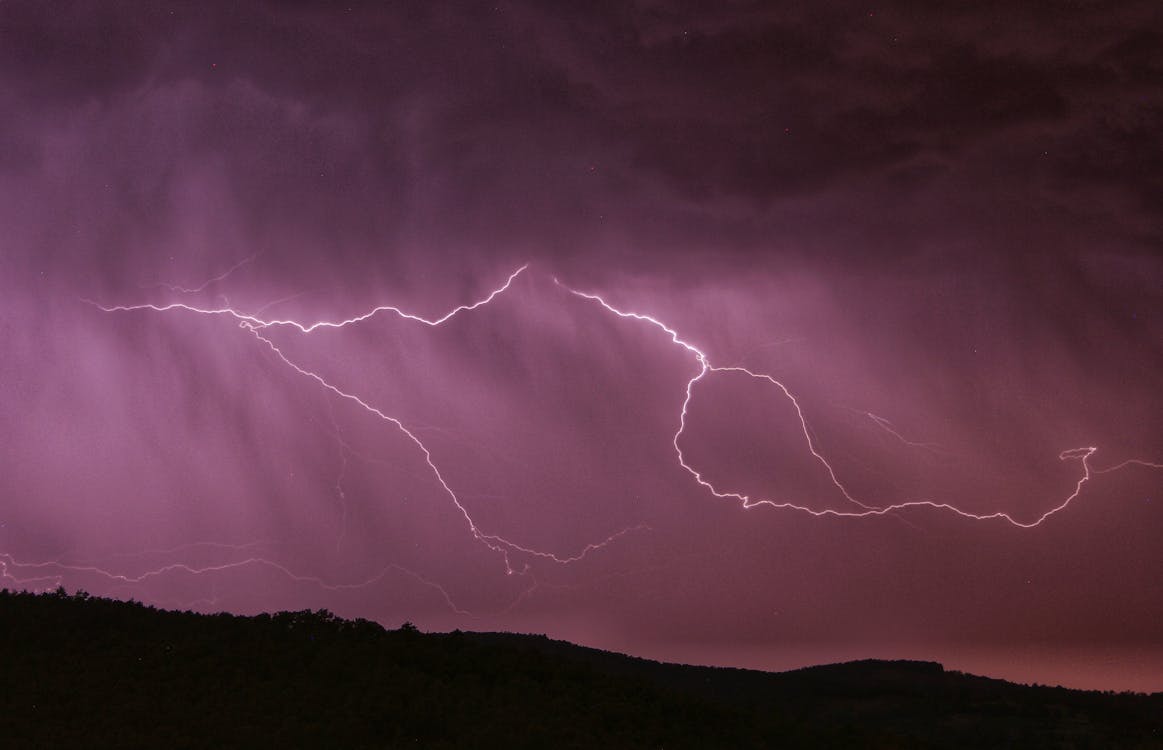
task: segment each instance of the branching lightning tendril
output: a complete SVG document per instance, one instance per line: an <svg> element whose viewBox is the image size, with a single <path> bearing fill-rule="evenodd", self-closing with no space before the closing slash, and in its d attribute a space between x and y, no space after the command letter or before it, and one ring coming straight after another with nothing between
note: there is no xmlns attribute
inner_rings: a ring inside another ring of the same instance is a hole
<svg viewBox="0 0 1163 750"><path fill-rule="evenodd" d="M1001 520L1020 528L1033 528L1070 506L1094 475L1112 472L1133 465L1163 470L1163 464L1133 458L1104 469L1094 469L1089 462L1098 448L1091 446L1063 450L1058 459L1079 462L1082 472L1072 491L1062 500L1033 519L1021 520L1007 512L973 513L946 502L918 499L877 506L860 500L847 488L814 440L800 401L778 378L740 366L716 366L704 352L671 327L651 315L619 309L597 294L573 289L555 278L554 283L566 292L594 304L620 319L638 322L661 331L674 345L691 354L697 370L686 382L677 417L677 428L671 440L678 465L700 486L716 498L738 501L744 510L760 506L797 511L816 517L857 518L878 517L915 509L942 510L973 521ZM716 486L688 460L682 446L696 385L714 375L748 377L773 386L794 409L806 448L850 507L816 509L788 501L750 495ZM180 302L109 306L85 300L105 312L181 312L231 318L291 371L313 382L332 395L393 426L416 447L440 489L462 517L473 538L501 556L507 574L529 575L533 582L509 607L513 607L540 584L532 576L528 560L538 559L559 564L575 563L633 532L649 528L643 525L621 529L600 541L587 544L574 554L561 554L535 548L482 529L443 474L429 447L404 423L358 395L333 384L322 375L293 361L266 333L269 328L286 327L306 335L321 329L337 329L363 322L381 313L392 313L402 319L432 327L440 326L462 313L478 310L506 292L529 267L525 264L508 275L505 282L474 303L459 305L438 318L426 318L391 305L380 305L364 313L338 321L323 320L307 323L289 319L267 319L228 307L206 308ZM302 575L277 562L253 555L218 565L196 566L176 562L135 576L118 573L92 565L75 565L58 561L23 563L0 553L0 577L26 585L42 582L59 582L65 572L96 574L114 582L133 584L168 573L179 572L195 575L257 565L277 570L290 579L332 590L362 588L374 583L395 570L439 591L448 607L457 614L470 614L456 605L443 587L404 567L392 564L366 580L350 583L332 583L315 576ZM859 411L881 429L908 445L933 449L931 444L907 441L886 418ZM195 290L169 286L170 291L194 292L218 281L252 260L253 255ZM343 501L342 471L335 487ZM526 558L519 567L514 565L513 557Z"/></svg>

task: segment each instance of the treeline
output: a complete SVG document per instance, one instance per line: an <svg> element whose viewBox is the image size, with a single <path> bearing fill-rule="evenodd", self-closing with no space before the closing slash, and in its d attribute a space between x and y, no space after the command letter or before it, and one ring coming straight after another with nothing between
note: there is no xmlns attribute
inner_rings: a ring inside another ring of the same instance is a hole
<svg viewBox="0 0 1163 750"><path fill-rule="evenodd" d="M271 747L288 748L503 747L507 748L920 747L1163 747L1163 695L1119 695L1022 686L949 672L932 663L864 662L778 674L660 664L530 636L464 633L426 634L409 625L391 631L367 620L343 620L324 610L247 617L174 612L60 591L48 594L0 592L0 747Z"/></svg>

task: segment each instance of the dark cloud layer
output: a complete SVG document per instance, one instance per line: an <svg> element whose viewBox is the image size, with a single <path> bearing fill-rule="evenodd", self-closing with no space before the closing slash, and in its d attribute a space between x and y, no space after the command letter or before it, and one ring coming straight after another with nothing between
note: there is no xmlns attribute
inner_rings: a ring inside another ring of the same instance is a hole
<svg viewBox="0 0 1163 750"><path fill-rule="evenodd" d="M941 659L960 668L1088 686L1161 689L1160 472L1139 464L1095 475L1070 507L1033 530L920 509L855 521L716 500L678 466L672 442L694 358L651 324L617 318L554 283L600 292L613 304L662 319L718 363L771 373L798 396L813 438L853 494L879 505L920 497L1031 520L1069 496L1084 467L1058 452L1094 445L1093 469L1163 458L1157 372L1161 371L1163 12L1155 2L806 4L596 3L564 12L558 4L46 3L0 2L0 488L0 564L10 579L204 608L318 607L429 626L529 629L666 658L771 667L882 654ZM806 448L791 402L770 384L723 372L696 383L680 448L716 486L822 509L846 504ZM482 298L524 262L531 267L495 302L434 328L384 315L340 331L263 330L288 358L414 428L482 530L567 557L620 530L634 529L573 565L515 553L516 576L468 528L406 436L294 370L235 321L180 311L105 313L81 299L105 305L178 302L302 320L341 319L387 303L430 317Z"/></svg>

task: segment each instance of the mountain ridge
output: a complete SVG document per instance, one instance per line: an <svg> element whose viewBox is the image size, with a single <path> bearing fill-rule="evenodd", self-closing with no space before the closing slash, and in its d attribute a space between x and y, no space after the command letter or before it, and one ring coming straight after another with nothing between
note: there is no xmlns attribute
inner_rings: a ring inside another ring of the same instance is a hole
<svg viewBox="0 0 1163 750"><path fill-rule="evenodd" d="M61 591L45 594L0 592L0 655L7 701L0 713L0 731L12 747L206 747L491 747L1163 747L1163 694L1119 694L1024 685L947 670L936 662L863 660L777 672L670 664L576 645L542 636L505 633L422 633L409 623L394 631L364 619L344 620L324 610L245 616L180 612Z"/></svg>

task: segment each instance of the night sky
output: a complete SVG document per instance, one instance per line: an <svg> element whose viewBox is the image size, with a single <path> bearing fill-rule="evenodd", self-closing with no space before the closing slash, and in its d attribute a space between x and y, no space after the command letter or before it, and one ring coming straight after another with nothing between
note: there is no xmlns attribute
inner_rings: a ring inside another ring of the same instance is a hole
<svg viewBox="0 0 1163 750"><path fill-rule="evenodd" d="M776 669L865 657L932 659L972 673L1085 688L1163 690L1163 5L1141 2L591 3L564 12L558 3L108 3L5 0L0 9L0 574L8 588L65 588L207 612L317 608L419 628L535 632L655 659Z"/></svg>

